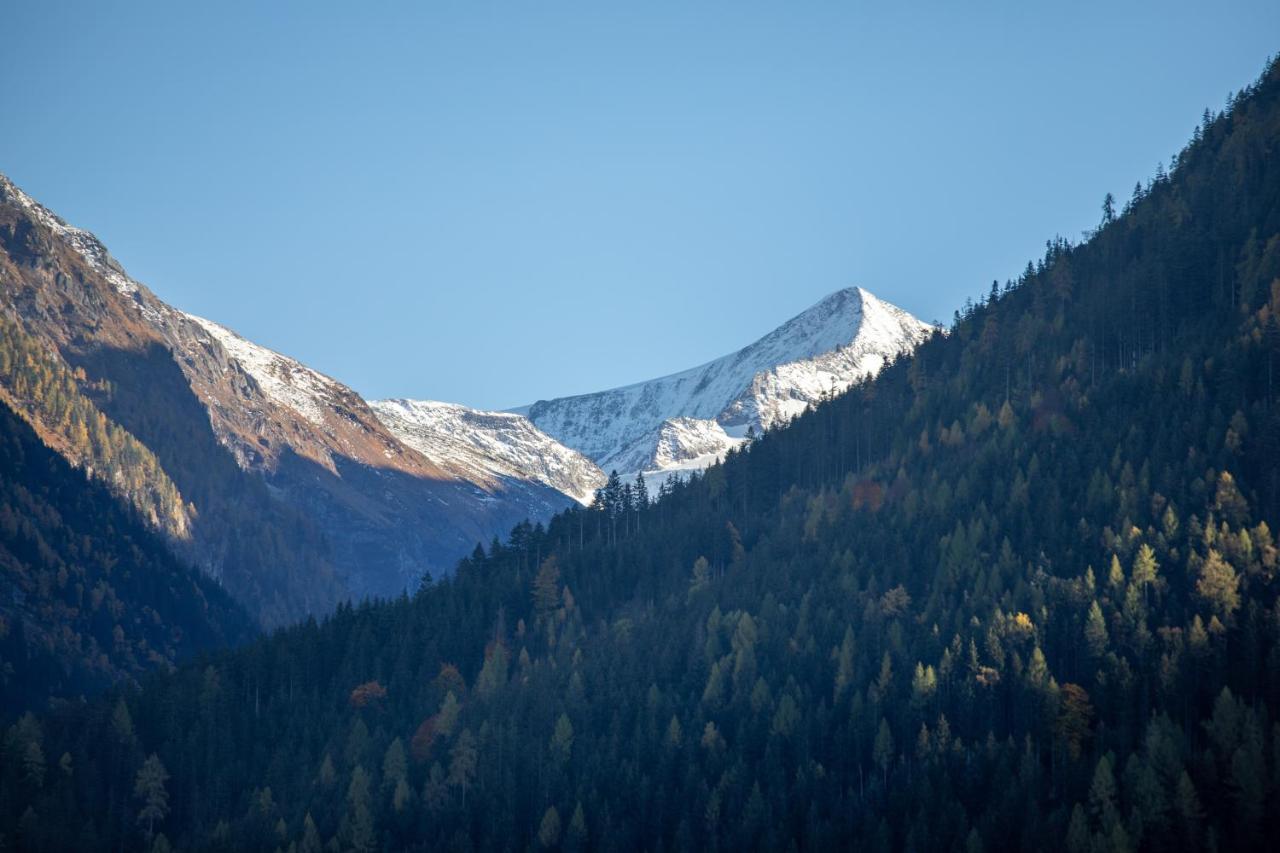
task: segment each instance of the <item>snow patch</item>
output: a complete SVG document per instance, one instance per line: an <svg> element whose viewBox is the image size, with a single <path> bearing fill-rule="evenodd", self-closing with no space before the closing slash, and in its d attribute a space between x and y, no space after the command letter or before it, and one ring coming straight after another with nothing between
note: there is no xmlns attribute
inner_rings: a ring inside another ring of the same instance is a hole
<svg viewBox="0 0 1280 853"><path fill-rule="evenodd" d="M634 472L651 472L687 467L699 459L695 467L707 467L722 457L731 449L743 443L746 438L730 436L716 420L682 417L667 419L652 433L642 438L625 451L615 454L611 458L611 470Z"/></svg>
<svg viewBox="0 0 1280 853"><path fill-rule="evenodd" d="M110 255L103 244L90 232L70 225L2 176L0 181L23 208L62 239L84 258L86 262L98 272L122 294L133 295L139 291L139 284L127 275L120 264Z"/></svg>
<svg viewBox="0 0 1280 853"><path fill-rule="evenodd" d="M345 388L338 382L311 369L291 358L251 342L218 323L190 314L184 314L187 318L199 326L223 347L257 383L261 389L270 399L295 411L315 425L323 426L325 412L329 407L325 401L327 397L341 393Z"/></svg>
<svg viewBox="0 0 1280 853"><path fill-rule="evenodd" d="M473 481L512 479L537 482L557 490L584 504L589 504L598 488L607 480L600 468L581 454L559 443L519 414L476 410L456 404L420 400L392 399L371 402L371 408L384 425L401 441L441 467Z"/></svg>

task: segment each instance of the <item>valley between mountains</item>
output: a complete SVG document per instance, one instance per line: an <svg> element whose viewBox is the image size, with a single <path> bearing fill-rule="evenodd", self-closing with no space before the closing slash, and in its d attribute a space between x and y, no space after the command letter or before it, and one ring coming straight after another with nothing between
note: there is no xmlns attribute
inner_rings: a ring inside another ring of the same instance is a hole
<svg viewBox="0 0 1280 853"><path fill-rule="evenodd" d="M0 711L0 849L27 851L727 850L1022 851L1272 851L1280 822L1280 230L1280 59L1218 112L1206 111L1184 148L1119 206L1107 192L1100 222L1077 242L1054 237L1021 274L973 295L944 334L859 288L838 291L737 352L667 377L497 413L414 399L367 401L341 382L166 303L126 273L99 242L0 179Z"/></svg>
<svg viewBox="0 0 1280 853"><path fill-rule="evenodd" d="M267 627L326 613L342 600L393 596L453 570L458 559L527 521L537 525L575 501L589 505L614 471L628 484L641 474L655 493L667 478L703 469L753 437L785 423L820 400L843 392L925 341L935 329L859 287L838 291L736 352L680 373L591 394L537 401L512 412L485 412L450 403L405 399L368 401L339 381L244 338L220 323L183 312L131 277L93 234L69 224L0 175L0 317L47 371L55 371L91 415L132 449L103 465L94 441L70 420L19 388L32 355L0 372L3 400L69 461L137 509L173 552L215 580ZM1 603L12 618L24 619L21 606Z"/></svg>

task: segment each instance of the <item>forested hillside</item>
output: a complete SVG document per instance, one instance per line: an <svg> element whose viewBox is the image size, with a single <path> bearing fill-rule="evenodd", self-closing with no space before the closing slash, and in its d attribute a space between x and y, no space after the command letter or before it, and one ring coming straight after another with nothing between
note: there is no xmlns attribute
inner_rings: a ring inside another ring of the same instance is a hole
<svg viewBox="0 0 1280 853"><path fill-rule="evenodd" d="M0 396L16 410L26 414L43 439L89 475L99 480L136 508L152 526L176 540L189 538L190 510L152 452L127 431L106 417L80 389L80 383L88 381L82 370L77 374L9 317L0 312Z"/></svg>
<svg viewBox="0 0 1280 853"><path fill-rule="evenodd" d="M1280 824L1280 610L1273 526L1280 515L1280 410L1274 376L1280 339L1280 66L1272 65L1259 82L1203 123L1167 174L1162 170L1119 211L1108 196L1099 230L1078 246L1057 239L1018 279L992 289L914 354L649 504L618 483L591 509L574 509L466 559L455 577L405 599L340 611L104 701L22 720L8 731L0 779L0 824L15 849L514 849L1066 849L1072 850L1267 849Z"/></svg>
<svg viewBox="0 0 1280 853"><path fill-rule="evenodd" d="M123 506L106 486L87 478L41 441L31 426L0 401L0 685L4 698L2 714L10 721L25 709L93 693L123 681L130 683L152 668L167 669L198 650L237 644L253 636L250 618L212 581L176 560L162 540L133 509ZM91 452L107 461L112 448L124 453L137 452L128 441L119 438L116 426ZM73 425L80 424L81 406L49 406L51 412L68 411ZM10 351L8 337L0 343L0 364Z"/></svg>

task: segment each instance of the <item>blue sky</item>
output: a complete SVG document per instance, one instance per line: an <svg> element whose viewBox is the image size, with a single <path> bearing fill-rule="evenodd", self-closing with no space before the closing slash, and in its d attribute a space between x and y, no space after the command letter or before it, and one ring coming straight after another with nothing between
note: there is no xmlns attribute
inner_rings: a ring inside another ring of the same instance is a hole
<svg viewBox="0 0 1280 853"><path fill-rule="evenodd" d="M131 273L167 300L331 373L370 397L411 396L503 407L640 380L700 363L743 345L835 289L859 284L925 318L946 320L965 299L1018 272L1056 234L1073 237L1096 223L1105 191L1123 198L1186 141L1203 110L1254 79L1280 42L1279 3L692 3L54 3L0 5L0 170L71 222L96 232Z"/></svg>

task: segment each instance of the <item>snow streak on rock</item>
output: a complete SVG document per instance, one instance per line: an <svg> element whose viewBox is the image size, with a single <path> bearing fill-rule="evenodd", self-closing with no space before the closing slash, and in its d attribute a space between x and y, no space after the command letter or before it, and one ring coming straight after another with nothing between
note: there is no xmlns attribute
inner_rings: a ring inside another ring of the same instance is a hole
<svg viewBox="0 0 1280 853"><path fill-rule="evenodd" d="M372 402L371 406L378 417L400 440L443 468L476 483L490 478L528 480L544 484L583 503L589 503L606 478L596 465L580 453L564 446L539 430L524 417L512 413L482 411L451 403L398 399Z"/></svg>
<svg viewBox="0 0 1280 853"><path fill-rule="evenodd" d="M2 175L0 179L21 205L33 216L79 253L93 268L113 285L121 294L130 295L137 292L139 286L124 271L120 264L108 253L105 247L92 233L70 225L32 198Z"/></svg>
<svg viewBox="0 0 1280 853"><path fill-rule="evenodd" d="M342 386L338 382L311 369L293 359L251 342L217 323L191 314L185 315L215 338L258 384L262 391L274 401L297 412L318 426L324 425L325 397L338 393Z"/></svg>

